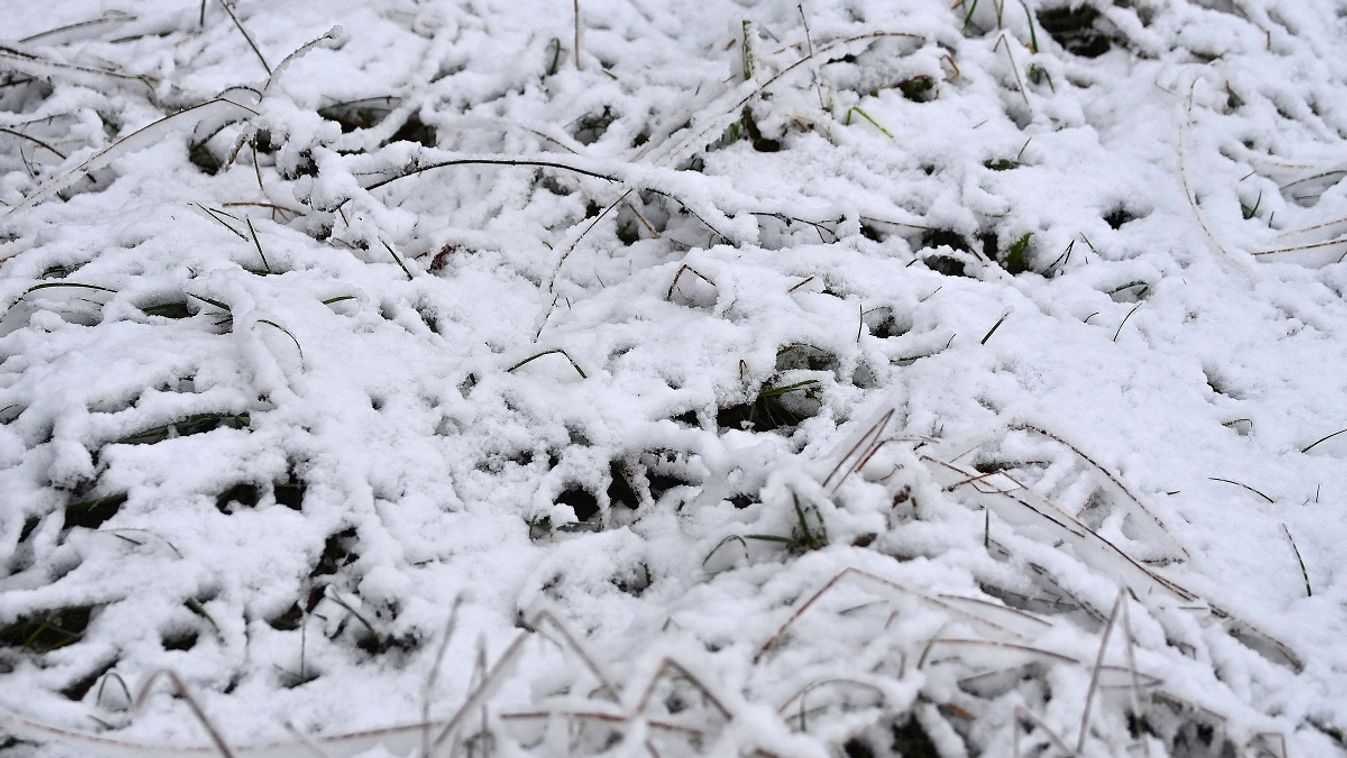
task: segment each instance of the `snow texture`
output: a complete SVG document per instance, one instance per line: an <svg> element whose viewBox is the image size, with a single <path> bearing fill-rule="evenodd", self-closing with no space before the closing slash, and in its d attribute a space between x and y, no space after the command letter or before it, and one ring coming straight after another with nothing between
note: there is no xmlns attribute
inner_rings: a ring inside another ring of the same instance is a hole
<svg viewBox="0 0 1347 758"><path fill-rule="evenodd" d="M1347 484L1347 218L1347 3L1328 0L809 0L805 4L628 0L7 1L0 58L0 752L7 756L170 755L1341 755L1347 748Z"/></svg>

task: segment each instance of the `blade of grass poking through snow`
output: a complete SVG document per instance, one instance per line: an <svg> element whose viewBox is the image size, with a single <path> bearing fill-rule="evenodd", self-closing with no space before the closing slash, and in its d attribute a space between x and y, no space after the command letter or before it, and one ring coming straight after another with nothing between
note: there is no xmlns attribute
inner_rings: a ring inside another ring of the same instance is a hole
<svg viewBox="0 0 1347 758"><path fill-rule="evenodd" d="M1013 55L1007 34L1003 31L1000 35L999 39L993 50L997 47L1004 45L1005 51L1010 63L1011 70L1014 75L1019 91L1023 98L1026 106L1031 106L1026 89L1024 85L1016 62Z"/></svg>
<svg viewBox="0 0 1347 758"><path fill-rule="evenodd" d="M559 64L562 48L562 44L559 37L552 37L547 48L550 52L551 60L545 72L544 76L552 76L557 72Z"/></svg>
<svg viewBox="0 0 1347 758"><path fill-rule="evenodd" d="M273 272L265 255L250 218L246 218L246 223L254 245L258 252L266 273L271 274Z"/></svg>
<svg viewBox="0 0 1347 758"><path fill-rule="evenodd" d="M763 390L758 397L772 399L793 392L803 390L819 383L817 379L808 379L790 385L768 388Z"/></svg>
<svg viewBox="0 0 1347 758"><path fill-rule="evenodd" d="M745 560L749 558L748 546L744 537L735 534L731 534L720 540L704 558L700 565L705 568L710 559L723 547L732 541L738 541L743 549Z"/></svg>
<svg viewBox="0 0 1347 758"><path fill-rule="evenodd" d="M1233 485L1244 489L1258 496L1269 503L1275 503L1274 499L1262 492L1246 484L1236 481L1228 479L1216 477L1208 477L1209 480Z"/></svg>
<svg viewBox="0 0 1347 758"><path fill-rule="evenodd" d="M302 364L304 357L302 347L297 339L289 330L274 321L267 319L258 319L258 323L269 325L279 330L287 335L295 345L299 354L300 359Z"/></svg>
<svg viewBox="0 0 1347 758"><path fill-rule="evenodd" d="M1033 236L1033 232L1027 232L1019 238L1011 245L1007 254L1005 265L1006 270L1013 275L1028 270L1029 246Z"/></svg>
<svg viewBox="0 0 1347 758"><path fill-rule="evenodd" d="M320 301L324 305L331 305L345 301L359 299L354 295L342 295Z"/></svg>
<svg viewBox="0 0 1347 758"><path fill-rule="evenodd" d="M1267 256L1299 251L1320 249L1347 244L1347 236L1343 236L1335 239L1322 242L1304 244L1252 252L1252 256Z"/></svg>
<svg viewBox="0 0 1347 758"><path fill-rule="evenodd" d="M338 47L343 41L345 34L343 27L339 25L335 25L322 35L304 44L290 53L270 72L269 77L262 91L262 96L266 97L271 91L273 87L283 76L286 71L293 62L304 56L316 47L320 45L331 48Z"/></svg>
<svg viewBox="0 0 1347 758"><path fill-rule="evenodd" d="M109 11L96 18L65 24L30 35L17 41L26 45L38 43L57 45L89 38L92 28L110 24L114 26L136 20L136 16L121 11Z"/></svg>
<svg viewBox="0 0 1347 758"><path fill-rule="evenodd" d="M801 67L820 57L859 41L871 41L889 38L923 39L920 35L908 32L882 30L847 37L813 50L750 88L751 82L745 82L744 86L731 91L732 96L749 89L728 107L722 109L718 115L691 129L677 142L668 142L681 127L666 131L648 143L652 146L672 145L654 154L654 162L667 165L675 164L695 154L706 144L709 135L723 132L741 114L744 107ZM549 293L553 291L562 266L580 241L586 237L608 213L622 203L635 189L627 188L621 196L606 208L578 235L563 248L548 288ZM650 187L644 189L670 198L720 238L729 242L734 241L708 222L675 195ZM610 181L618 181L615 177L599 176ZM561 167L585 173L568 165ZM639 155L650 156L644 149ZM408 173L418 173L420 169Z"/></svg>
<svg viewBox="0 0 1347 758"><path fill-rule="evenodd" d="M1347 170L1340 169L1333 170L1322 172L1295 180L1278 187L1279 190L1284 191L1297 185L1338 175L1347 174Z"/></svg>
<svg viewBox="0 0 1347 758"><path fill-rule="evenodd" d="M0 69L13 69L36 79L52 81L61 80L90 87L101 91L110 84L136 83L152 89L152 84L146 78L114 71L71 64L27 54L19 53L11 49L0 49Z"/></svg>
<svg viewBox="0 0 1347 758"><path fill-rule="evenodd" d="M95 697L95 704L101 707L103 703L105 690L109 681L114 681L120 687L124 701L122 708L128 707L133 701L130 690L125 681L117 672L109 672L100 677L98 686Z"/></svg>
<svg viewBox="0 0 1347 758"><path fill-rule="evenodd" d="M1138 302L1128 313L1120 323L1116 330L1112 341L1116 343L1124 326L1134 313L1140 308L1144 301L1142 302Z"/></svg>
<svg viewBox="0 0 1347 758"><path fill-rule="evenodd" d="M999 328L1007 319L1011 314L1008 312L1001 316L984 336L979 343L984 346Z"/></svg>
<svg viewBox="0 0 1347 758"><path fill-rule="evenodd" d="M1301 449L1300 453L1306 453L1318 445L1340 435L1347 433L1347 428L1345 428L1324 436Z"/></svg>
<svg viewBox="0 0 1347 758"><path fill-rule="evenodd" d="M581 378L587 379L587 375L576 362L564 349L554 348L537 353L522 360L506 369L507 373L511 373L525 365L544 356L552 354L560 354L566 358Z"/></svg>
<svg viewBox="0 0 1347 758"><path fill-rule="evenodd" d="M198 599L193 597L189 597L184 601L183 606L196 615L202 618L210 625L217 635L222 636L221 630L216 622Z"/></svg>
<svg viewBox="0 0 1347 758"><path fill-rule="evenodd" d="M752 80L754 71L754 65L751 42L751 34L752 22L746 18L741 21L741 43L742 71L744 80Z"/></svg>
<svg viewBox="0 0 1347 758"><path fill-rule="evenodd" d="M187 292L188 296L206 303L226 312L232 312L229 306L223 302L206 297Z"/></svg>
<svg viewBox="0 0 1347 758"><path fill-rule="evenodd" d="M858 114L892 141L894 138L893 134L872 117L863 109L858 105L850 108L844 121L845 126L851 126L851 117L853 113Z"/></svg>
<svg viewBox="0 0 1347 758"><path fill-rule="evenodd" d="M1075 444L1052 432L1032 424L1022 423L1009 427L1013 429L1028 430L1049 438L1066 447L1104 476L1148 517L1170 540L1186 559L1191 557L1188 551L1173 536L1169 526L1129 488L1124 484L1120 477L1101 464Z"/></svg>
<svg viewBox="0 0 1347 758"><path fill-rule="evenodd" d="M344 609L353 617L362 624L369 633L377 639L381 636L364 616L355 610L353 606L342 599L332 587L331 585L327 585L324 589L323 596L331 600Z"/></svg>
<svg viewBox="0 0 1347 758"><path fill-rule="evenodd" d="M292 207L274 203L255 201L231 201L221 203L221 208L245 208L249 207L269 209L275 213L290 214L288 215L299 216L305 215L305 211Z"/></svg>
<svg viewBox="0 0 1347 758"><path fill-rule="evenodd" d="M715 282L687 264L682 264L676 273L666 293L665 298L666 301L670 300L679 280L684 273L691 273L709 284L713 287L717 286Z"/></svg>
<svg viewBox="0 0 1347 758"><path fill-rule="evenodd" d="M979 0L972 0L972 2L968 4L968 10L963 20L963 24L965 27L969 25L978 5ZM960 0L960 5L967 1L965 0Z"/></svg>
<svg viewBox="0 0 1347 758"><path fill-rule="evenodd" d="M801 20L806 42L808 57L813 60L815 52L812 36L807 17L802 2L797 5L797 10ZM817 64L811 63L811 75L821 110L827 113L828 109L824 95L822 85L819 79Z"/></svg>
<svg viewBox="0 0 1347 758"><path fill-rule="evenodd" d="M1029 27L1031 38L1030 50L1035 54L1039 53L1039 48L1036 33L1036 26L1034 17L1028 5L1024 0L1020 0L1020 3L1025 12Z"/></svg>
<svg viewBox="0 0 1347 758"><path fill-rule="evenodd" d="M477 156L450 159L418 166L394 175L386 177L362 188L372 191L399 179L446 167L481 165L548 168L567 171L615 183L622 183L623 179L619 176L579 166L564 163L556 159L564 156L542 158L499 156ZM677 203L686 211L722 239L730 239L688 206L683 200L666 190L651 186L643 186L639 189L665 197ZM629 189L594 219L586 229L586 233L613 209L626 200L635 190Z"/></svg>
<svg viewBox="0 0 1347 758"><path fill-rule="evenodd" d="M222 217L234 218L230 214L210 208L199 203L190 203L200 209L208 215L208 217L220 224L244 241L248 241L248 237L225 221Z"/></svg>
<svg viewBox="0 0 1347 758"><path fill-rule="evenodd" d="M1178 122L1177 146L1179 153L1179 175L1187 203L1194 218L1204 233L1213 250L1224 256L1228 254L1225 246L1220 243L1209 225L1199 204L1197 194L1193 191L1189 177L1188 166L1188 152L1186 148L1186 135L1193 116L1193 105L1195 92L1199 77L1195 77L1190 85L1186 98L1184 115ZM1085 242L1097 256L1098 252L1086 237Z"/></svg>
<svg viewBox="0 0 1347 758"><path fill-rule="evenodd" d="M87 289L106 292L115 294L117 290L97 285L73 282L48 282L35 285L26 290L23 294L23 296L39 290L54 288L76 288Z"/></svg>
<svg viewBox="0 0 1347 758"><path fill-rule="evenodd" d="M397 254L387 243L380 239L380 244L384 247L406 276L409 281L413 280L413 275L406 266L402 259Z"/></svg>
<svg viewBox="0 0 1347 758"><path fill-rule="evenodd" d="M1284 522L1281 526L1289 541L1298 563L1302 576L1307 597L1313 597L1312 589L1306 566L1302 556L1288 528Z"/></svg>
<svg viewBox="0 0 1347 758"><path fill-rule="evenodd" d="M2 223L62 190L89 172L104 167L119 155L147 147L159 141L165 133L177 129L191 128L201 121L212 116L223 117L230 121L258 113L252 109L222 97L187 108L153 122L121 138L78 165L49 179L0 218Z"/></svg>
<svg viewBox="0 0 1347 758"><path fill-rule="evenodd" d="M39 146L63 159L67 157L65 154L43 141L22 132L9 128L0 126L0 133L8 134L30 142Z"/></svg>
<svg viewBox="0 0 1347 758"><path fill-rule="evenodd" d="M259 194L265 196L266 192L261 173L256 144L256 139L247 140L252 156L252 164L256 180L258 186ZM273 213L273 221L275 217Z"/></svg>
<svg viewBox="0 0 1347 758"><path fill-rule="evenodd" d="M219 0L221 6L223 7L238 30L255 54L268 75L270 77L274 71L267 61L252 37L236 15L229 0Z"/></svg>
<svg viewBox="0 0 1347 758"><path fill-rule="evenodd" d="M815 59L831 55L836 51L857 42L901 38L920 40L925 39L920 35L908 32L882 30L852 36L833 41L796 60L758 83L747 82L727 93L731 105L719 106L719 114L708 118L691 129L679 141L670 143L666 141L679 129L663 133L661 142L671 146L653 153L656 162L666 165L676 164L698 152L709 142L714 140L714 135L722 133L733 121L741 117L743 107L764 94L776 84ZM651 155L650 151L643 151L640 155ZM653 138L652 145L657 143Z"/></svg>

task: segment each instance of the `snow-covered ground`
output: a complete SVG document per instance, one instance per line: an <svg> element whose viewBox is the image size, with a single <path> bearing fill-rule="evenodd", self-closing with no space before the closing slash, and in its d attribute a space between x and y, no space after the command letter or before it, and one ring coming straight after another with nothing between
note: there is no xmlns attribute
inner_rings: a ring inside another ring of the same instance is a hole
<svg viewBox="0 0 1347 758"><path fill-rule="evenodd" d="M644 0L4 1L0 62L0 753L6 756L327 755L1343 755L1347 743L1347 432L1347 344L1347 3L1337 0L851 0L669 3Z"/></svg>

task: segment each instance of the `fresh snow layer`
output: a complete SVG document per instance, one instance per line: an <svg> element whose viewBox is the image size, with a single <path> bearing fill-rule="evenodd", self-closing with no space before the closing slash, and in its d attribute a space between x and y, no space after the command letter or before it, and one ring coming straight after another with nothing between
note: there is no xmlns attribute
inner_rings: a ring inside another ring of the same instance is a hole
<svg viewBox="0 0 1347 758"><path fill-rule="evenodd" d="M1337 755L1347 749L1347 483L1347 251L1347 3L1331 0L816 0L803 3L603 1L12 2L0 46L0 754L17 756L170 755Z"/></svg>

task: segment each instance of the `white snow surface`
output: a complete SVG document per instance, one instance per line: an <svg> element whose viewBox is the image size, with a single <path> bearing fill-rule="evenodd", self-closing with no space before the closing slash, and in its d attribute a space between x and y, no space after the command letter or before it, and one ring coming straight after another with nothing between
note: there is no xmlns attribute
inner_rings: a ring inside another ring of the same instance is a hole
<svg viewBox="0 0 1347 758"><path fill-rule="evenodd" d="M92 755L1340 755L1347 751L1347 433L1347 291L1347 3L1337 0L818 0L796 3L513 0L4 1L0 69L0 755Z"/></svg>

